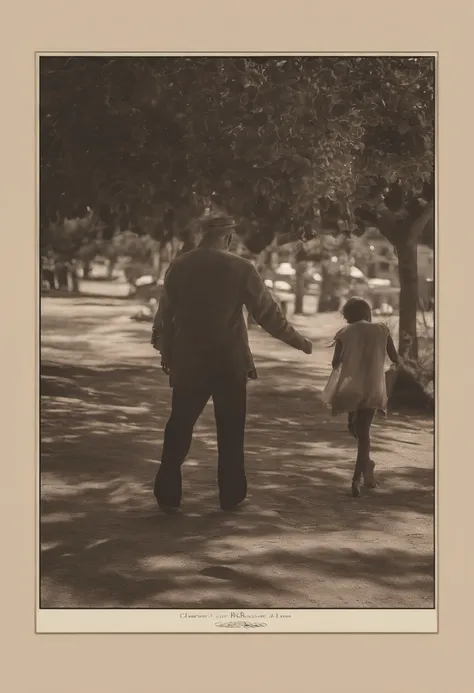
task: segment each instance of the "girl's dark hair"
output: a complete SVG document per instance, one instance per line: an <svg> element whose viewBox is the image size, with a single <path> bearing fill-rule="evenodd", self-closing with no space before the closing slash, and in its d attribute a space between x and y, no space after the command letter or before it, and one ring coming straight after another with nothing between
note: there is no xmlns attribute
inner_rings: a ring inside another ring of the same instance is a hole
<svg viewBox="0 0 474 693"><path fill-rule="evenodd" d="M348 300L343 307L342 314L345 319L349 324L363 320L371 322L372 317L371 308L368 302L361 298L353 297Z"/></svg>

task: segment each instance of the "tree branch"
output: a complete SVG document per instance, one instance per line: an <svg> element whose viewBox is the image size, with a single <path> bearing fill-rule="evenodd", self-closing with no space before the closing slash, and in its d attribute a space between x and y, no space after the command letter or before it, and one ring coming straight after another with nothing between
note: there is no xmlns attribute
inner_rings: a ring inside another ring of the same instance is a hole
<svg viewBox="0 0 474 693"><path fill-rule="evenodd" d="M355 217L359 219L367 226L371 226L376 227L389 242L395 245L397 232L395 224L395 218L388 208L380 206L375 209L362 208L362 207L355 209Z"/></svg>

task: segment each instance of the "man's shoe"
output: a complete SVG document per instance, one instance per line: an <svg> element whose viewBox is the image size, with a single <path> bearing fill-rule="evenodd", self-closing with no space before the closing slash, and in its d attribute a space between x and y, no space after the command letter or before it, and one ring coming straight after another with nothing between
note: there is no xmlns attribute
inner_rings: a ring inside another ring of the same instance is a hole
<svg viewBox="0 0 474 693"><path fill-rule="evenodd" d="M180 506L166 505L167 504L158 503L158 508L159 506L160 510L166 514L176 514L180 512Z"/></svg>
<svg viewBox="0 0 474 693"><path fill-rule="evenodd" d="M220 501L220 507L222 511L226 512L230 512L235 510L241 506L244 502L245 498L237 502L232 503L224 502Z"/></svg>
<svg viewBox="0 0 474 693"><path fill-rule="evenodd" d="M180 509L181 504L179 501L176 503L171 503L160 499L155 493L154 495L159 509L168 514L176 514Z"/></svg>

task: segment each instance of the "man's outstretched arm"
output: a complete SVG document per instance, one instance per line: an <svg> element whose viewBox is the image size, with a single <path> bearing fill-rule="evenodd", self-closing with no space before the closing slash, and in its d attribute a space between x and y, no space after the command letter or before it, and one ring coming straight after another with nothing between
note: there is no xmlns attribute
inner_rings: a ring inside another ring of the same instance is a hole
<svg viewBox="0 0 474 693"><path fill-rule="evenodd" d="M308 354L312 352L312 343L301 335L292 327L283 314L279 306L266 286L262 278L256 269L253 266L250 271L246 286L245 305L255 320L267 333L294 348L303 351Z"/></svg>

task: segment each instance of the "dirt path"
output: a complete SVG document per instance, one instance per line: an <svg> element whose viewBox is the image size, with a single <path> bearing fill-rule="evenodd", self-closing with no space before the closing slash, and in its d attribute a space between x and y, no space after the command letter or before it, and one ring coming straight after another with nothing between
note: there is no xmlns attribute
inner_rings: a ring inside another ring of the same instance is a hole
<svg viewBox="0 0 474 693"><path fill-rule="evenodd" d="M43 300L42 349L41 607L258 607L265 608L346 607L431 607L433 603L433 421L392 416L374 426L374 451L381 487L356 501L347 495L355 449L342 419L332 419L317 398L327 376L330 353L326 347L341 319L334 315L295 319L295 323L315 340L315 353L308 358L274 341L257 329L250 335L261 379L249 387L247 463L250 490L249 505L233 516L217 511L215 444L212 406L208 406L197 426L192 449L184 470L184 512L178 517L161 516L155 507L152 488L163 430L169 410L170 392L149 342L149 325L132 323L127 314L134 309L118 300Z"/></svg>

